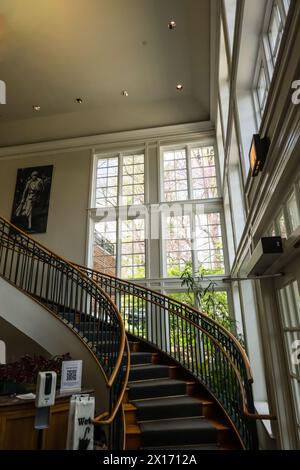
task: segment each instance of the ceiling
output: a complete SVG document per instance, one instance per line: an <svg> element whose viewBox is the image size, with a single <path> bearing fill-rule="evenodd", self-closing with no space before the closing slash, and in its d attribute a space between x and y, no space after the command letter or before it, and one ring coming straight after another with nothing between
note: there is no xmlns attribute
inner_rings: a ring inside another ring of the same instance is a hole
<svg viewBox="0 0 300 470"><path fill-rule="evenodd" d="M5 145L72 137L206 120L210 119L210 0L1 0L0 13L0 79L5 81L7 89L7 104L0 106L0 145ZM176 30L168 29L168 21L176 20ZM179 82L185 86L182 91L175 90ZM33 105L40 105L40 112L33 111ZM128 90L129 97L122 96L122 90ZM75 98L82 98L82 104L75 103Z"/></svg>

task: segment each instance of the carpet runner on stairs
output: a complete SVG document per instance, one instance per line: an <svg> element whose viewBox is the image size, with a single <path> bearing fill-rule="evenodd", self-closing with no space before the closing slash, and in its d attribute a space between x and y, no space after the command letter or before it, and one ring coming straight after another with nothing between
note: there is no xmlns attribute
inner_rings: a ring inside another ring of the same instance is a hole
<svg viewBox="0 0 300 470"><path fill-rule="evenodd" d="M128 440L128 449L138 448L143 449L184 449L188 450L203 449L217 450L221 449L220 436L220 429L226 432L231 430L226 425L220 426L206 416L207 412L207 406L213 405L212 401L207 398L203 400L198 396L191 396L187 385L192 383L182 378L173 378L172 370L177 367L159 363L153 364L153 352L139 350L143 347L140 341L138 350L131 351L131 365L128 386L128 410L134 414L134 418L128 418L130 421L127 426ZM130 441L134 435L136 440Z"/></svg>

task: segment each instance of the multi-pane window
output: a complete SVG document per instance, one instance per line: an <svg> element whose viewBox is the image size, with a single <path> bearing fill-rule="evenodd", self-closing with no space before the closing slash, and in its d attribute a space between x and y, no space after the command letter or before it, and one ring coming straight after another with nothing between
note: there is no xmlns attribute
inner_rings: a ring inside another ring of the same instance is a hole
<svg viewBox="0 0 300 470"><path fill-rule="evenodd" d="M215 153L212 145L198 147L178 149L179 150L168 150L163 152L163 160L164 200L168 202L178 201L182 201L190 199L209 199L218 197L218 193L216 171Z"/></svg>
<svg viewBox="0 0 300 470"><path fill-rule="evenodd" d="M104 272L111 275L116 275L116 238L117 228L116 221L108 221L106 222L100 222L95 224L94 234L93 255L93 268L98 271Z"/></svg>
<svg viewBox="0 0 300 470"><path fill-rule="evenodd" d="M121 222L121 275L124 279L132 278L136 279L145 277L145 234L144 219L135 219L131 220L126 220Z"/></svg>
<svg viewBox="0 0 300 470"><path fill-rule="evenodd" d="M296 416L299 431L300 433L300 366L297 352L300 346L300 304L299 283L295 280L279 290L279 301L281 313L283 331L289 366L289 374L294 401Z"/></svg>
<svg viewBox="0 0 300 470"><path fill-rule="evenodd" d="M199 214L193 212L189 215L185 215L166 217L165 226L165 239L167 266L167 277L176 277L180 276L186 267L191 266L195 273L199 268L204 268L207 274L215 275L224 273L224 260L220 213L216 212Z"/></svg>
<svg viewBox="0 0 300 470"><path fill-rule="evenodd" d="M96 191L96 207L103 207L142 204L144 203L144 154L119 156L108 158L99 158L97 162Z"/></svg>
<svg viewBox="0 0 300 470"><path fill-rule="evenodd" d="M166 151L163 155L163 166L164 188L164 195L165 201L169 202L174 201L184 200L188 199L188 189L187 166L186 152L185 148L180 150Z"/></svg>
<svg viewBox="0 0 300 470"><path fill-rule="evenodd" d="M90 250L93 255L93 266L97 270L126 279L143 279L152 272L157 278L157 272L163 277L179 278L184 269L190 265L195 273L201 267L205 268L208 274L219 274L224 272L224 261L221 228L221 220L222 202L219 197L217 170L217 158L215 154L214 141L210 139L197 143L191 143L162 149L161 172L157 176L157 186L149 187L149 195L155 206L155 212L145 198L145 185L147 181L145 173L145 154L141 151L122 153L96 158L95 196L93 209L106 209L91 211L93 222L93 236ZM146 243L146 234L158 241ZM159 199L155 200L158 187L162 187ZM173 202L181 208L179 213L174 208ZM155 171L150 166L151 182ZM136 205L135 215L132 211L131 205ZM156 206L160 201L158 217ZM158 257L159 249L162 255L162 261ZM162 229L162 235L156 239ZM152 261L147 266L147 259Z"/></svg>
<svg viewBox="0 0 300 470"><path fill-rule="evenodd" d="M119 161L118 156L114 158L107 158L99 159L97 163L96 191L96 207L116 206L118 201L118 173Z"/></svg>
<svg viewBox="0 0 300 470"><path fill-rule="evenodd" d="M266 71L266 70L262 61L258 77L257 85L256 90L260 114L262 115L266 104L269 89L268 86Z"/></svg>
<svg viewBox="0 0 300 470"><path fill-rule="evenodd" d="M287 227L283 209L279 214L275 221L276 231L277 234L282 237L285 238L287 237Z"/></svg>
<svg viewBox="0 0 300 470"><path fill-rule="evenodd" d="M284 203L281 207L279 212L274 221L271 225L267 231L268 236L280 236L284 238L288 238L292 233L300 227L300 195L299 180L294 186L292 192Z"/></svg>
<svg viewBox="0 0 300 470"><path fill-rule="evenodd" d="M287 202L287 207L290 225L291 232L292 232L298 228L300 224L300 216L295 190L290 197Z"/></svg>
<svg viewBox="0 0 300 470"><path fill-rule="evenodd" d="M193 148L191 151L191 172L193 195L193 199L205 199L214 198L218 197L218 193L216 173L216 169L214 151L214 146L209 146L207 147Z"/></svg>
<svg viewBox="0 0 300 470"><path fill-rule="evenodd" d="M223 247L220 214L218 213L210 213L206 214L197 214L195 220L195 243L196 261L198 266L201 266L212 274L219 274L224 273L224 262Z"/></svg>
<svg viewBox="0 0 300 470"><path fill-rule="evenodd" d="M189 262L190 264L192 260L192 249L191 230L190 215L184 215L182 216L177 216L167 217L166 222L166 248L167 270L167 275L171 277L176 277L180 275Z"/></svg>
<svg viewBox="0 0 300 470"><path fill-rule="evenodd" d="M279 7L276 2L274 2L270 19L268 30L268 38L270 47L271 55L273 59L274 65L278 54L280 44L283 32L283 22Z"/></svg>
<svg viewBox="0 0 300 470"><path fill-rule="evenodd" d="M266 14L264 20L264 25L260 39L259 46L257 64L253 79L254 97L254 101L257 118L257 127L259 127L266 104L275 65L284 31L287 11L289 7L289 2L286 0L273 0L271 3L271 8L266 8Z"/></svg>
<svg viewBox="0 0 300 470"><path fill-rule="evenodd" d="M122 176L122 187L123 205L142 204L144 203L144 155L132 155L123 157Z"/></svg>

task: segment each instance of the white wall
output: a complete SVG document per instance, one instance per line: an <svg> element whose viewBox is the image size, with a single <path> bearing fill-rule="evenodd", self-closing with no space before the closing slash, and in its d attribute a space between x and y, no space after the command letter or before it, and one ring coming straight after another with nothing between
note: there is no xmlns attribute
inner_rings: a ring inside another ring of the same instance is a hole
<svg viewBox="0 0 300 470"><path fill-rule="evenodd" d="M50 357L50 355L47 351L34 341L12 325L12 324L5 320L0 316L0 348L1 350L1 340L5 342L6 348L6 362L8 363L16 361L25 355L42 355L46 357ZM0 309L0 314L1 316L1 307ZM0 362L1 364L1 357Z"/></svg>
<svg viewBox="0 0 300 470"><path fill-rule="evenodd" d="M41 153L37 155L5 158L0 158L0 216L10 219L18 168L47 165L54 165L49 211L47 233L34 235L35 239L56 253L68 259L81 263L85 262L86 232L91 156L91 150L75 150L70 152L64 151L46 154Z"/></svg>
<svg viewBox="0 0 300 470"><path fill-rule="evenodd" d="M97 411L108 411L107 404L108 395L104 377L91 352L87 347L70 328L63 324L57 317L46 310L39 304L0 277L0 316L38 344L44 349L54 356L69 353L73 359L83 359L83 375L82 384L84 388L92 389L95 391Z"/></svg>

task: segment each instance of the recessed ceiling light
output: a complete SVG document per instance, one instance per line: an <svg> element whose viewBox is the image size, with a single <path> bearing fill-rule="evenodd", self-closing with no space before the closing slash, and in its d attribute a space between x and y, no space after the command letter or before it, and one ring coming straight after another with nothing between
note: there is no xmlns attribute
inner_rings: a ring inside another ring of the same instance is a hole
<svg viewBox="0 0 300 470"><path fill-rule="evenodd" d="M83 100L80 98L76 98L75 101L76 103L81 104L83 103Z"/></svg>
<svg viewBox="0 0 300 470"><path fill-rule="evenodd" d="M174 30L176 27L176 22L175 20L171 20L168 24L168 28L171 30Z"/></svg>
<svg viewBox="0 0 300 470"><path fill-rule="evenodd" d="M124 97L128 97L129 95L128 91L127 90L123 90L122 93L122 94Z"/></svg>
<svg viewBox="0 0 300 470"><path fill-rule="evenodd" d="M38 105L33 105L33 110L36 111L40 111L41 107Z"/></svg>
<svg viewBox="0 0 300 470"><path fill-rule="evenodd" d="M181 85L180 83L176 85L176 89L179 91L182 91L184 87L182 83Z"/></svg>

